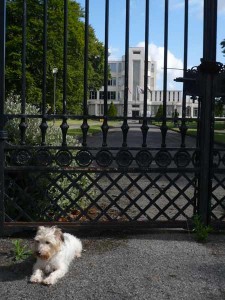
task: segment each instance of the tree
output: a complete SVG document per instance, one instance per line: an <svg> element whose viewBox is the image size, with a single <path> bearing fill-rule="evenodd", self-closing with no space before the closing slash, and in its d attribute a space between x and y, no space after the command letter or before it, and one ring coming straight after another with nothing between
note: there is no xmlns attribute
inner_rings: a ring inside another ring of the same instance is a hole
<svg viewBox="0 0 225 300"><path fill-rule="evenodd" d="M221 98L215 98L215 104L214 113L216 117L223 117L224 113L225 99L224 97L219 97Z"/></svg>
<svg viewBox="0 0 225 300"><path fill-rule="evenodd" d="M155 117L159 119L163 117L163 106L160 104L157 112L155 116Z"/></svg>
<svg viewBox="0 0 225 300"><path fill-rule="evenodd" d="M84 38L84 23L82 20L84 13L80 5L75 0L68 0L68 15L67 72L67 111L75 113L79 113L82 106L83 92ZM42 100L43 56L43 30L44 0L27 0L27 16L26 39L26 101L35 105L40 104ZM57 111L62 111L63 87L63 62L64 40L64 1L53 0L49 0L47 15L48 19L47 26L47 60L46 101L53 108L53 76L52 71L53 67L58 67L57 80L57 92L56 103ZM6 91L7 95L13 93L17 95L21 95L22 60L22 30L23 0L7 0L7 32L6 55ZM88 88L98 90L103 85L104 65L104 45L97 39L93 28L89 25L89 31L88 80Z"/></svg>
<svg viewBox="0 0 225 300"><path fill-rule="evenodd" d="M174 112L172 115L174 119L173 121L175 126L176 128L178 124L178 120L179 114L176 108Z"/></svg>
<svg viewBox="0 0 225 300"><path fill-rule="evenodd" d="M108 110L108 115L109 117L113 117L117 116L117 109L113 102L111 102L111 103Z"/></svg>
<svg viewBox="0 0 225 300"><path fill-rule="evenodd" d="M225 38L220 44L222 49L222 53L225 54Z"/></svg>

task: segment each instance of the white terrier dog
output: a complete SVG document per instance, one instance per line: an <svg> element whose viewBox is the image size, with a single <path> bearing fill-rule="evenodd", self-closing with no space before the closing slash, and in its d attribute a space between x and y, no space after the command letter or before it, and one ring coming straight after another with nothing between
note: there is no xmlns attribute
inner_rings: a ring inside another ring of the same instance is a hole
<svg viewBox="0 0 225 300"><path fill-rule="evenodd" d="M37 260L33 268L33 273L30 279L30 282L35 283L42 283L47 285L51 285L56 283L58 279L63 277L67 272L70 264L74 257L80 257L82 249L82 244L80 240L74 236L70 234L66 233L62 233L60 229L55 226L49 227L40 226L34 239L35 241L34 253L37 258Z"/></svg>

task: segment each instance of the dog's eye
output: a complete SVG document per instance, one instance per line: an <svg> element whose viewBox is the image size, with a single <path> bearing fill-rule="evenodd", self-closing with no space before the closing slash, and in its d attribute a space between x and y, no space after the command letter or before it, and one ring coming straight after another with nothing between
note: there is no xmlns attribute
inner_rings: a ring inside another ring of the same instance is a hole
<svg viewBox="0 0 225 300"><path fill-rule="evenodd" d="M49 245L51 243L48 241L44 242Z"/></svg>

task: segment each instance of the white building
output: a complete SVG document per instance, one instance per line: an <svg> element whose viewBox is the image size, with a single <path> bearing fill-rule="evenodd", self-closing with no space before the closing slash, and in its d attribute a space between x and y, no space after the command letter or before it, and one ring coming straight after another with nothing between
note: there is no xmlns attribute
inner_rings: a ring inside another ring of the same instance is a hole
<svg viewBox="0 0 225 300"><path fill-rule="evenodd" d="M128 116L137 117L143 115L144 83L144 75L145 49L142 47L133 47L129 49L129 73L128 80L129 78L128 89ZM124 84L125 76L125 56L123 56L121 60L113 61L108 60L111 72L111 78L108 82L108 106L112 101L117 108L118 116L123 116L124 92L125 88ZM148 61L148 82L147 105L147 116L155 116L159 107L163 102L163 90L156 90L156 61ZM98 91L91 91L88 103L89 115L102 116L104 111L104 86ZM167 116L172 117L176 109L180 117L182 114L182 91L176 90L167 90ZM188 96L187 98L186 113L187 117L197 117L198 109L197 100L194 104Z"/></svg>

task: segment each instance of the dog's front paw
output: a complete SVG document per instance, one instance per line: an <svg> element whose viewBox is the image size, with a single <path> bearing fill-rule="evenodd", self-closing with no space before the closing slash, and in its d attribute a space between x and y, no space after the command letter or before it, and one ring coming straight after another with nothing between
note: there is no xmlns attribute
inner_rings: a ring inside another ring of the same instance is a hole
<svg viewBox="0 0 225 300"><path fill-rule="evenodd" d="M32 283L41 283L43 279L41 276L37 275L33 275L31 276L29 281Z"/></svg>
<svg viewBox="0 0 225 300"><path fill-rule="evenodd" d="M56 283L57 279L56 279L52 276L50 276L46 278L42 281L43 284L48 285L52 285Z"/></svg>

